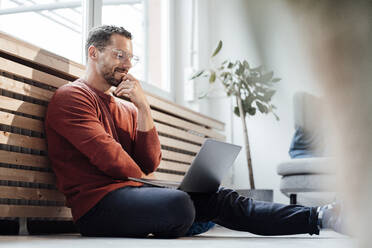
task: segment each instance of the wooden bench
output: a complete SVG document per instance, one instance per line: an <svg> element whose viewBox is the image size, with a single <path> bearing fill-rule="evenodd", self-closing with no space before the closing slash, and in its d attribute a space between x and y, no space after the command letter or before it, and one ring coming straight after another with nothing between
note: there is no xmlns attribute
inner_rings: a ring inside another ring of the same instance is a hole
<svg viewBox="0 0 372 248"><path fill-rule="evenodd" d="M70 210L65 205L65 197L55 188L55 177L48 161L43 121L48 102L57 88L82 76L84 72L84 66L61 57L3 33L0 33L0 220L21 220L23 224L26 219L59 220L72 220ZM209 137L220 140L225 140L225 136L220 133L224 128L225 124L153 95L146 93L152 109L152 113L162 146L163 159L158 170L152 175L159 179L180 181L187 170L193 158L200 148L204 140Z"/></svg>

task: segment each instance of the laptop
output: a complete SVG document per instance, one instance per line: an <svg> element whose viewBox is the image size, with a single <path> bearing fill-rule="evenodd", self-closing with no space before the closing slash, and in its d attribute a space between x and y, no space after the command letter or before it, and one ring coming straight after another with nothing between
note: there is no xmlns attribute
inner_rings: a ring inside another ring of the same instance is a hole
<svg viewBox="0 0 372 248"><path fill-rule="evenodd" d="M198 153L192 162L190 167L183 179L182 182L176 182L154 179L149 179L128 177L129 180L140 182L154 186L165 188L178 189L186 192L201 193L209 193L217 191L223 178L236 159L242 147L240 146L211 139L206 139Z"/></svg>

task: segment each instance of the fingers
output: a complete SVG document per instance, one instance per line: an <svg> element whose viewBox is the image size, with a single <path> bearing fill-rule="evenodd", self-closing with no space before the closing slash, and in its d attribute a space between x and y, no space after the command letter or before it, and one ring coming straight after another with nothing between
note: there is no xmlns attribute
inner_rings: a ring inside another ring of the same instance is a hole
<svg viewBox="0 0 372 248"><path fill-rule="evenodd" d="M132 89L128 89L122 88L120 89L115 91L114 93L117 97L122 96L124 96L130 98L131 96Z"/></svg>
<svg viewBox="0 0 372 248"><path fill-rule="evenodd" d="M125 74L127 75L123 76L122 81L117 87L115 91L115 93L122 88L130 89L131 88L135 88L139 83L137 79L135 78L130 74Z"/></svg>
<svg viewBox="0 0 372 248"><path fill-rule="evenodd" d="M114 94L118 94L119 91L123 89L127 89L130 90L134 88L135 86L133 82L129 81L122 81L117 87L114 92Z"/></svg>
<svg viewBox="0 0 372 248"><path fill-rule="evenodd" d="M123 81L129 80L130 81L139 81L137 79L130 74L126 74L123 78Z"/></svg>
<svg viewBox="0 0 372 248"><path fill-rule="evenodd" d="M128 79L123 78L122 82L117 86L117 88L122 87L128 88L129 87L134 85L135 81L132 81Z"/></svg>
<svg viewBox="0 0 372 248"><path fill-rule="evenodd" d="M141 86L138 80L131 75L127 74L122 78L122 82L118 85L114 92L114 94L118 97L127 97L135 106L139 108L139 107L148 106L148 104L145 96Z"/></svg>

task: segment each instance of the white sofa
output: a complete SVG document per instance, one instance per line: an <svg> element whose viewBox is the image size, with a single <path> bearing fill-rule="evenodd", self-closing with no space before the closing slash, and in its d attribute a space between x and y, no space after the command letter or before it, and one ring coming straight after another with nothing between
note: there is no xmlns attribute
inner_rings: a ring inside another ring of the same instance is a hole
<svg viewBox="0 0 372 248"><path fill-rule="evenodd" d="M312 205L332 201L334 196L336 181L334 166L332 162L332 158L323 156L327 153L327 148L324 136L324 122L322 116L322 103L321 99L308 93L302 92L297 92L294 96L294 115L295 129L302 128L306 133L310 133L314 137L310 137L312 145L310 155L304 152L301 158L294 158L280 163L277 167L277 173L281 176L280 191L290 198L290 204L298 204L298 196L301 195L302 200L307 203L303 205ZM310 198L310 202L306 202L306 198ZM311 202L311 198L314 200L317 202Z"/></svg>

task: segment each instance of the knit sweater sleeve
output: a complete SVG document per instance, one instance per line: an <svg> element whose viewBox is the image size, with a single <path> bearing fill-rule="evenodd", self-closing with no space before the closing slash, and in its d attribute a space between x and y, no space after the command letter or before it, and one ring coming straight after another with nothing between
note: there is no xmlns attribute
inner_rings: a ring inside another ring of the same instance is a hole
<svg viewBox="0 0 372 248"><path fill-rule="evenodd" d="M148 174L154 172L160 164L162 156L161 150L161 146L156 128L154 127L147 131L140 131L137 129L138 125L138 111L136 107L132 104L126 104L126 108L129 109L132 115L133 125L133 129L132 131L134 135L132 138L133 150L132 157L140 167L145 174Z"/></svg>
<svg viewBox="0 0 372 248"><path fill-rule="evenodd" d="M77 149L87 157L91 163L104 173L115 179L124 179L127 177L137 177L139 178L143 176L143 172L137 164L113 137L107 133L98 118L96 108L93 97L81 90L74 87L67 87L57 91L49 104L47 112L46 124L66 139Z"/></svg>
<svg viewBox="0 0 372 248"><path fill-rule="evenodd" d="M160 163L162 155L161 152L161 147L157 132L155 126L150 130L145 132L136 130L135 142L134 147L134 151L133 155L134 159L145 173L148 174L156 170Z"/></svg>

